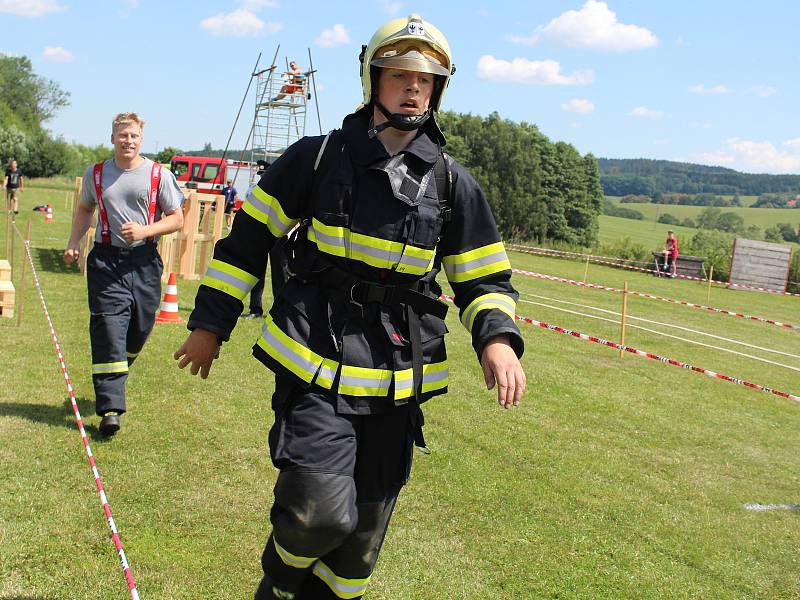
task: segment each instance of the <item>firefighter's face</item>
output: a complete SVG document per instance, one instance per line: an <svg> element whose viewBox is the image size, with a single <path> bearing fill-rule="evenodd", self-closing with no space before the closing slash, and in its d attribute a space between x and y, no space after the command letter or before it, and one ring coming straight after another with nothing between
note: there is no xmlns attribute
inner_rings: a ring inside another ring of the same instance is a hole
<svg viewBox="0 0 800 600"><path fill-rule="evenodd" d="M378 98L390 113L397 113L410 116L422 115L428 109L433 91L434 78L433 74L390 68L382 68L379 75Z"/></svg>
<svg viewBox="0 0 800 600"><path fill-rule="evenodd" d="M114 154L116 159L130 160L136 157L139 153L142 143L142 131L138 124L134 123L119 125L111 135L111 141L114 147Z"/></svg>

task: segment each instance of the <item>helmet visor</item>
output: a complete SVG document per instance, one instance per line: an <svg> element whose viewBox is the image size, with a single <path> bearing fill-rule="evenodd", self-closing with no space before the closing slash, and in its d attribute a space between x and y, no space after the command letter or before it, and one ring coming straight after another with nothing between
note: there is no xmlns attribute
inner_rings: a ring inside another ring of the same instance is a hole
<svg viewBox="0 0 800 600"><path fill-rule="evenodd" d="M447 77L451 74L449 62L444 54L426 45L419 44L418 40L401 40L378 49L374 54L370 64L377 67L389 68L428 73Z"/></svg>

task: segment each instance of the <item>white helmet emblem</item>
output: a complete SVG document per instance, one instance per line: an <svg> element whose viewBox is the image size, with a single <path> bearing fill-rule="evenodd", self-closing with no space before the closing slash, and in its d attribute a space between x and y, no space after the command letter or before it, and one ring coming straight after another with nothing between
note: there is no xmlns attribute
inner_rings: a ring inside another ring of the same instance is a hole
<svg viewBox="0 0 800 600"><path fill-rule="evenodd" d="M412 21L408 25L407 30L410 35L415 35L424 36L424 27L422 23Z"/></svg>

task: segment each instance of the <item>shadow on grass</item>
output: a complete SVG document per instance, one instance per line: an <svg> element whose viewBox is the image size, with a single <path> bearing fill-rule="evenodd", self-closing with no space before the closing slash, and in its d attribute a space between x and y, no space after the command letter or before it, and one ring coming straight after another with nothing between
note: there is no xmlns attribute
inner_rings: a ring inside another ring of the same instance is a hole
<svg viewBox="0 0 800 600"><path fill-rule="evenodd" d="M38 268L44 271L59 273L72 273L76 271L75 265L66 265L62 260L63 250L54 248L34 248L35 254L35 259L38 264Z"/></svg>
<svg viewBox="0 0 800 600"><path fill-rule="evenodd" d="M59 426L71 429L77 429L77 424L70 400L66 398L61 406L55 406L17 402L0 402L0 416L20 417L33 422L54 426ZM94 417L94 401L82 397L76 399L87 437L94 441L106 441L110 439L100 434L97 425L86 422ZM10 600L1 596L0 600Z"/></svg>

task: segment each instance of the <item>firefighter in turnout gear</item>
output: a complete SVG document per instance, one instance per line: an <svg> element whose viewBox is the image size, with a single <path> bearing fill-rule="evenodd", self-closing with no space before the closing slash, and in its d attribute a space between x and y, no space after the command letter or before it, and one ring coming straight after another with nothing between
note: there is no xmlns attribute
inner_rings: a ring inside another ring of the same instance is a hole
<svg viewBox="0 0 800 600"><path fill-rule="evenodd" d="M172 173L140 155L144 122L136 113L121 113L113 120L111 141L114 147L114 158L89 167L84 175L81 199L76 210L70 238L62 259L69 265L77 260L79 243L90 227L96 206L99 213L94 246L88 255L86 264L90 320L90 335L92 354L92 372L97 414L102 417L99 429L103 435L113 435L120 427L120 415L126 411L125 388L129 368L141 351L153 327L160 298L163 265L156 248L156 236L179 230L183 224L183 196Z"/></svg>
<svg viewBox="0 0 800 600"><path fill-rule="evenodd" d="M229 236L217 243L213 259L200 287L188 325L192 332L175 354L180 369L191 364L191 372L206 377L221 343L227 340L243 308L242 301L265 269L267 256L275 241L291 231L287 251L291 275L265 319L252 353L277 375L272 405L276 417L269 436L271 459L279 471L271 514L272 530L262 556L263 577L255 599L355 599L365 594L398 494L410 475L414 444L424 449L422 402L448 391L448 367L444 341L446 304L439 300L441 289L434 278L442 267L454 291L461 322L469 331L489 389L497 387L498 401L505 409L520 403L526 379L519 361L524 345L514 319L517 295L510 282L510 265L484 194L466 169L442 153L445 140L434 118L454 69L447 40L434 26L413 15L384 24L363 49L360 59L364 105L327 136L302 138L273 164L247 198Z"/></svg>

